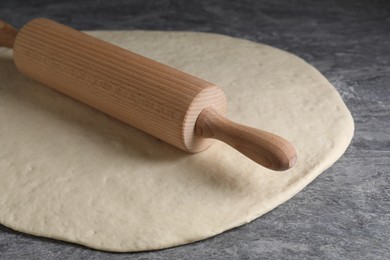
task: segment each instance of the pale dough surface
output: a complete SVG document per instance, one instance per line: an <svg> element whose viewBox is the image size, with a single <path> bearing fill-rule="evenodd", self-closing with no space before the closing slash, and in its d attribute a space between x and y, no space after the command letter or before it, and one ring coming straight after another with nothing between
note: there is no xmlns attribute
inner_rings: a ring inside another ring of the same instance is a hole
<svg viewBox="0 0 390 260"><path fill-rule="evenodd" d="M22 232L74 242L98 249L114 251L133 251L157 249L188 243L206 238L251 221L289 199L335 162L344 152L353 136L354 124L351 115L334 87L315 69L296 56L269 46L224 36L206 33L122 31L118 32L90 32L95 36L175 67L212 82L224 89L228 99L228 117L233 120L279 134L292 142L298 152L298 162L294 168L286 172L274 172L261 167L223 143L217 142L204 152L194 155L190 155L28 79L17 71L12 61L11 51L0 48L0 223Z"/></svg>

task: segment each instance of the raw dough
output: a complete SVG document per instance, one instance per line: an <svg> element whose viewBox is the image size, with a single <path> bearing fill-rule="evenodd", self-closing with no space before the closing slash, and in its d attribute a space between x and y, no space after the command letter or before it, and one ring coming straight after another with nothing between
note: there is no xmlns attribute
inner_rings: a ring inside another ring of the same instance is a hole
<svg viewBox="0 0 390 260"><path fill-rule="evenodd" d="M74 242L98 249L113 251L134 251L164 248L204 239L253 220L292 197L338 159L346 149L353 135L354 125L351 115L333 86L315 69L296 56L268 46L244 40L208 33L123 31L119 32L89 32L93 35L208 80L223 88L228 98L228 117L233 120L279 134L292 142L298 152L298 162L294 168L286 172L273 172L258 165L223 143L217 142L204 152L194 155L188 154L26 78L14 68L11 51L1 48L0 56L0 223L22 232Z"/></svg>

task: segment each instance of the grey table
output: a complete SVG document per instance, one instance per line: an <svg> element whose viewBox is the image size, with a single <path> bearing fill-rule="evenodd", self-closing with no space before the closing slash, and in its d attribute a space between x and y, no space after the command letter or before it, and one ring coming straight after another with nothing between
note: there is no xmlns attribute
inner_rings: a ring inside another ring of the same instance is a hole
<svg viewBox="0 0 390 260"><path fill-rule="evenodd" d="M365 1L248 1L100 1L0 0L0 17L19 27L32 18L42 16L49 17L80 29L117 29L178 30L201 31L220 33L264 43L292 52L303 58L320 70L337 88L353 115L356 125L355 135L351 145L343 157L294 198L253 222L204 241L169 249L151 252L120 254L102 252L67 243L22 234L0 225L0 259L30 258L35 259L129 259L211 259L304 259L322 258L333 259L390 259L390 82L390 2L373 0Z"/></svg>

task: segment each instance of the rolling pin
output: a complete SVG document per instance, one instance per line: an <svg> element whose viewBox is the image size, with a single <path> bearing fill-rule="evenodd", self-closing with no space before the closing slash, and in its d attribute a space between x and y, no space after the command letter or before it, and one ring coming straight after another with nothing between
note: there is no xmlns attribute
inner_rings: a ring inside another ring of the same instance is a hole
<svg viewBox="0 0 390 260"><path fill-rule="evenodd" d="M222 90L213 84L109 43L48 19L38 18L29 22L18 31L7 23L0 21L0 46L12 48L14 61L19 71L37 81L143 131L183 150L192 153L203 151L211 145L214 138L226 143L256 162L272 170L285 170L295 165L296 155L294 147L283 138L268 132L235 123L225 118L226 110L226 98Z"/></svg>

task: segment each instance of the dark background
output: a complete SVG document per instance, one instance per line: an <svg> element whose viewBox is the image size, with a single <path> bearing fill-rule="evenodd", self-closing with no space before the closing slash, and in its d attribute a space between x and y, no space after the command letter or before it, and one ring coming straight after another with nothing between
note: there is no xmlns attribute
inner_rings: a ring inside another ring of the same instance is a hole
<svg viewBox="0 0 390 260"><path fill-rule="evenodd" d="M123 254L102 252L67 243L22 234L0 225L0 259L51 259L55 258L68 259L173 259L177 258L194 259L282 259L324 258L331 259L390 259L390 66L390 1L281 1L135 1L91 1L62 1L0 0L0 17L18 27L35 17L48 17L79 29L90 30L131 30L136 29L201 31L225 34L271 45L291 52L303 58L322 72L338 90L352 113L356 126L354 139L344 156L295 197L274 210L251 223L197 243L159 251Z"/></svg>

